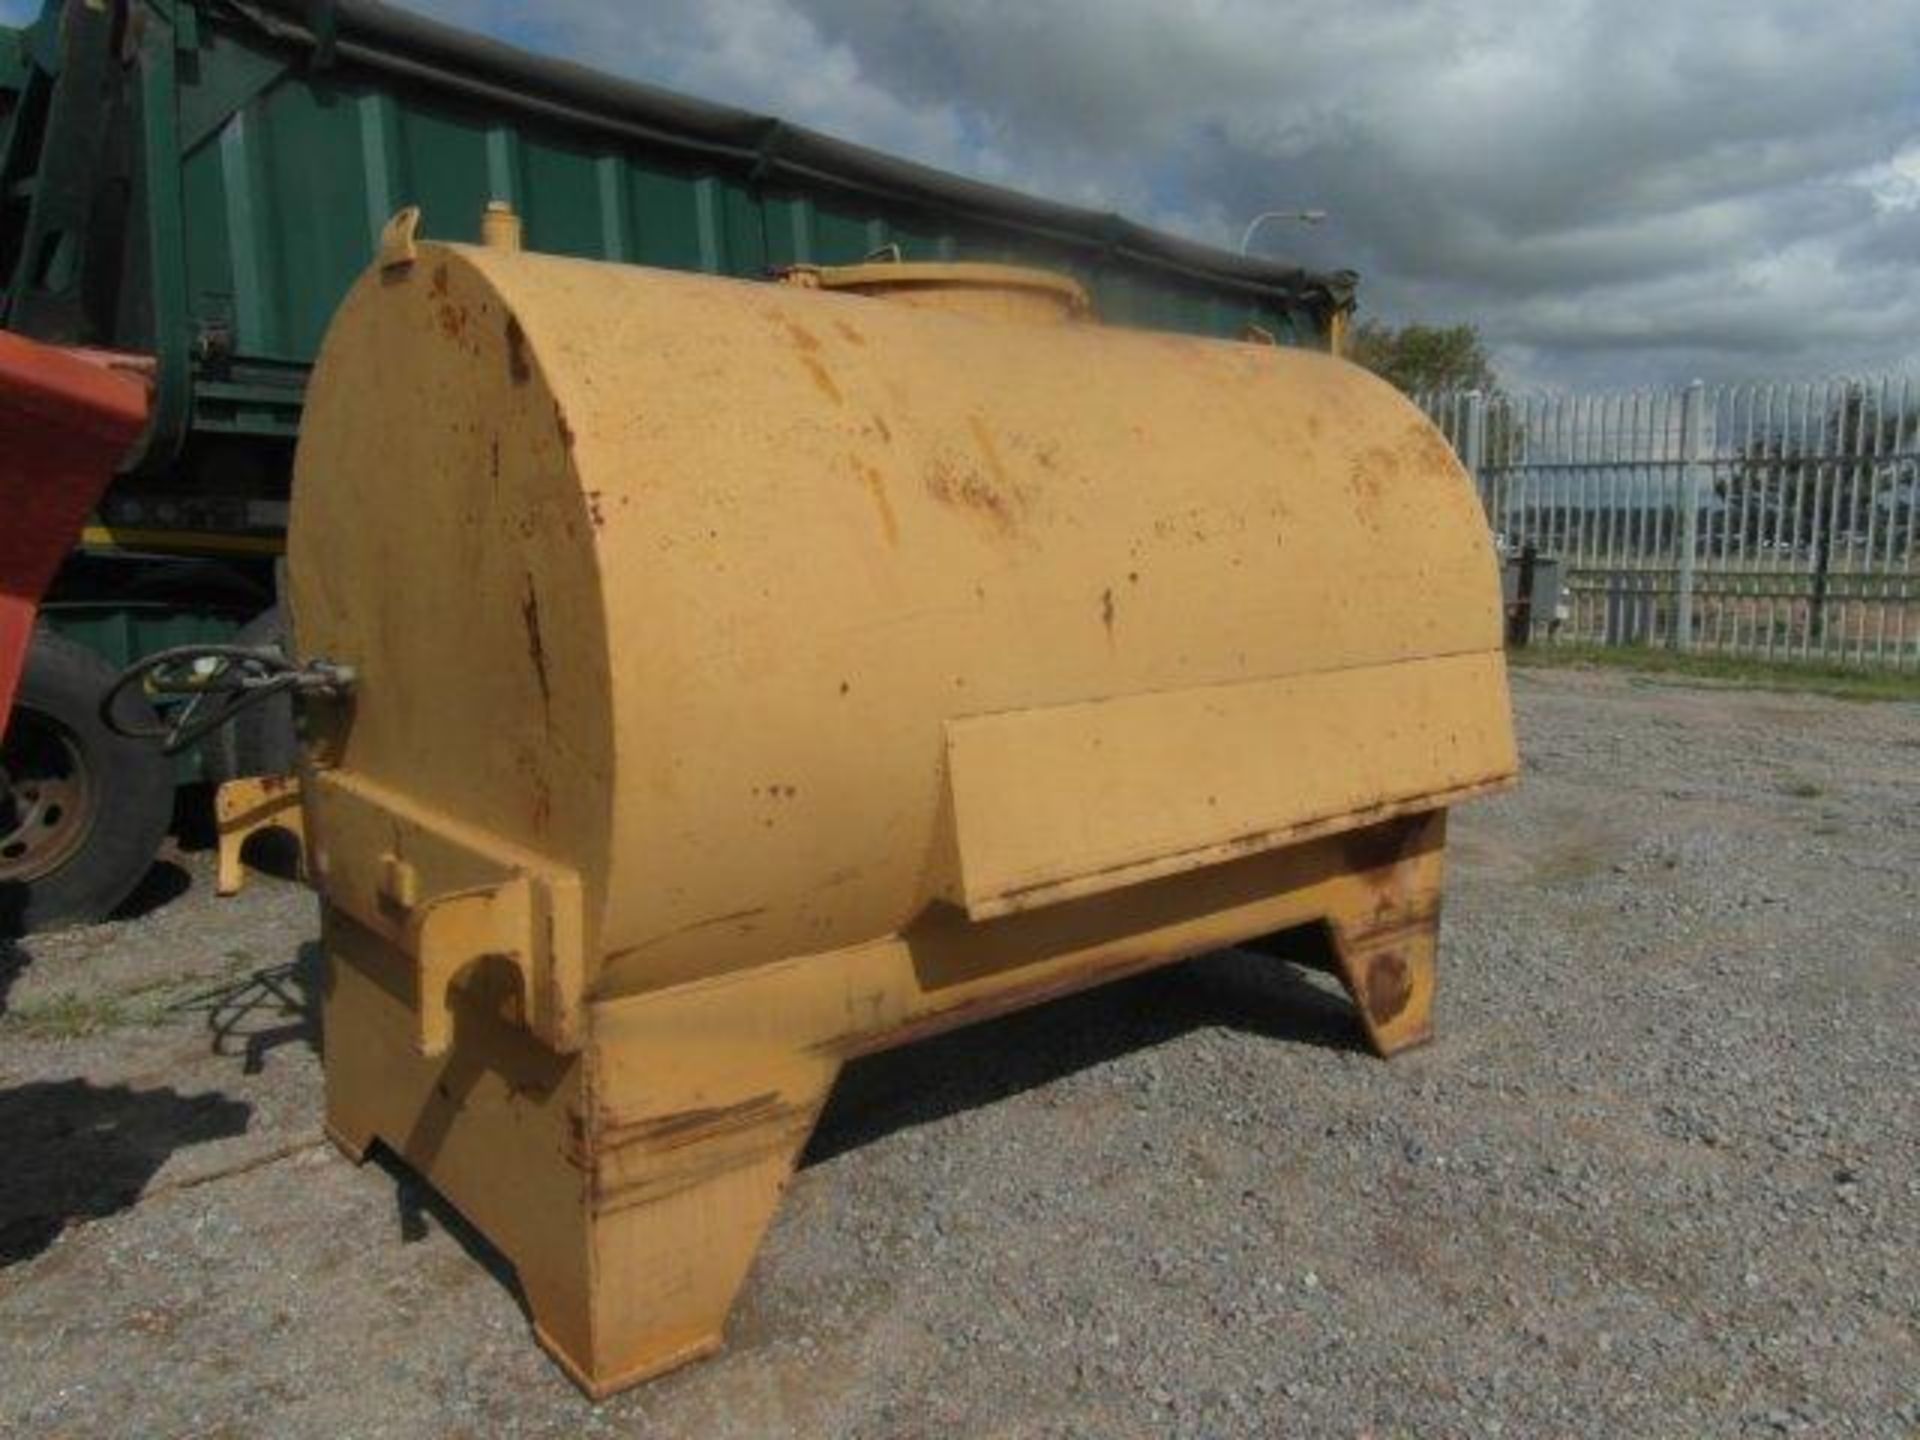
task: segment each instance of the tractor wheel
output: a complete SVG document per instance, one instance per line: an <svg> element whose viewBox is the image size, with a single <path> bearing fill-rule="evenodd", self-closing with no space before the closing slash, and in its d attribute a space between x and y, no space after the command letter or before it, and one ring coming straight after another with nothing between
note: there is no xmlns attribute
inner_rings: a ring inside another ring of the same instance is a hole
<svg viewBox="0 0 1920 1440"><path fill-rule="evenodd" d="M170 824L174 788L172 766L155 744L119 737L103 724L97 708L115 673L92 651L43 630L36 633L0 748L0 934L20 934L103 919L128 897L148 871ZM122 696L121 718L134 725L155 720L144 700L131 693Z"/></svg>

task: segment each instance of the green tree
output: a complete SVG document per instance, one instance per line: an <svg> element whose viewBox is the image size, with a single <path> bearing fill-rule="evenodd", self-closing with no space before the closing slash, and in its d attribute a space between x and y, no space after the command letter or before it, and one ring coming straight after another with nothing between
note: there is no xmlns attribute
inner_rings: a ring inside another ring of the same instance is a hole
<svg viewBox="0 0 1920 1440"><path fill-rule="evenodd" d="M1394 327L1370 318L1354 326L1347 348L1348 358L1374 372L1410 396L1446 390L1479 390L1490 397L1499 390L1498 378L1477 328L1469 324L1439 327L1416 324Z"/></svg>
<svg viewBox="0 0 1920 1440"><path fill-rule="evenodd" d="M1519 464L1525 457L1526 439L1518 410L1502 387L1478 329L1469 323L1443 327L1412 324L1396 327L1369 318L1353 327L1346 349L1347 358L1380 376L1407 395L1428 402L1437 421L1458 449L1460 413L1444 402L1476 390L1484 396L1486 416L1482 456L1483 473Z"/></svg>
<svg viewBox="0 0 1920 1440"><path fill-rule="evenodd" d="M1879 555L1908 530L1920 474L1913 452L1920 416L1883 413L1876 392L1856 382L1830 401L1816 425L1774 429L1743 446L1729 472L1716 480L1714 489L1722 507L1719 525L1750 554L1764 547L1804 551L1822 568L1834 541L1863 548L1870 532L1876 536L1874 551Z"/></svg>
<svg viewBox="0 0 1920 1440"><path fill-rule="evenodd" d="M1810 560L1812 572L1809 624L1815 638L1823 634L1831 565L1836 548L1875 563L1907 564L1920 488L1920 463L1914 455L1920 417L1884 413L1876 393L1867 386L1850 383L1838 397L1828 402L1817 426L1781 427L1744 445L1729 472L1714 481L1720 508L1712 533L1731 538L1742 554Z"/></svg>

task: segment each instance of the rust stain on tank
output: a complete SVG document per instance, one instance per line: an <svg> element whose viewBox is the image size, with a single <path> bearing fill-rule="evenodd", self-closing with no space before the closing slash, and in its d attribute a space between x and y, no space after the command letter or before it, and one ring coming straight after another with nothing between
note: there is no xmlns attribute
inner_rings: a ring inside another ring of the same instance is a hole
<svg viewBox="0 0 1920 1440"><path fill-rule="evenodd" d="M851 462L855 472L867 490L878 516L885 539L890 546L897 545L899 536L896 516L887 489L884 475L875 467L853 456Z"/></svg>
<svg viewBox="0 0 1920 1440"><path fill-rule="evenodd" d="M1459 462L1454 452L1442 436L1429 425L1423 424L1409 428L1409 442L1420 468L1446 473L1458 467Z"/></svg>
<svg viewBox="0 0 1920 1440"><path fill-rule="evenodd" d="M550 826L552 811L551 790L543 770L536 768L530 774L530 785L533 795L530 817L531 828L537 833L545 834Z"/></svg>
<svg viewBox="0 0 1920 1440"><path fill-rule="evenodd" d="M1003 533L1011 534L1018 526L1018 498L1003 493L975 469L957 466L942 458L936 458L929 467L926 483L929 493L944 504L978 514Z"/></svg>
<svg viewBox="0 0 1920 1440"><path fill-rule="evenodd" d="M835 320L834 325L836 330L847 342L856 346L864 347L866 342L861 333L850 325L843 321Z"/></svg>
<svg viewBox="0 0 1920 1440"><path fill-rule="evenodd" d="M1113 640L1116 612L1114 593L1110 586L1103 590L1101 600L1101 618L1110 646Z"/></svg>
<svg viewBox="0 0 1920 1440"><path fill-rule="evenodd" d="M780 315L780 321L794 345L805 354L819 350L820 346L818 338L804 326L786 315Z"/></svg>
<svg viewBox="0 0 1920 1440"><path fill-rule="evenodd" d="M719 1134L735 1133L760 1127L783 1111L778 1092L769 1091L730 1105L699 1107L667 1115L629 1121L610 1116L606 1129L606 1142L615 1146L636 1142L650 1147L679 1148Z"/></svg>
<svg viewBox="0 0 1920 1440"><path fill-rule="evenodd" d="M443 297L448 293L449 281L448 267L444 261L436 264L431 273L431 292L434 297Z"/></svg>
<svg viewBox="0 0 1920 1440"><path fill-rule="evenodd" d="M1376 1023L1384 1024L1399 1015L1411 1000L1413 987L1411 971L1402 955L1396 951L1387 951L1372 958L1368 965L1364 988L1366 1009Z"/></svg>
<svg viewBox="0 0 1920 1440"><path fill-rule="evenodd" d="M1349 468L1349 485L1360 504L1363 518L1372 519L1371 507L1383 498L1388 488L1400 480L1400 457L1388 447L1375 445L1365 448L1354 457Z"/></svg>
<svg viewBox="0 0 1920 1440"><path fill-rule="evenodd" d="M506 323L505 334L510 378L515 385L525 384L532 376L525 333L517 319L509 316Z"/></svg>
<svg viewBox="0 0 1920 1440"><path fill-rule="evenodd" d="M977 414L969 416L969 426L997 488L1003 492L1009 491L1011 487L992 436L982 419Z"/></svg>
<svg viewBox="0 0 1920 1440"><path fill-rule="evenodd" d="M538 600L532 576L528 574L525 578L525 586L521 608L523 623L527 635L528 651L542 700L543 708L550 708L551 696L545 644L541 632Z"/></svg>
<svg viewBox="0 0 1920 1440"><path fill-rule="evenodd" d="M837 405L843 403L843 398L839 389L823 365L813 354L802 351L799 357L816 385L827 398Z"/></svg>

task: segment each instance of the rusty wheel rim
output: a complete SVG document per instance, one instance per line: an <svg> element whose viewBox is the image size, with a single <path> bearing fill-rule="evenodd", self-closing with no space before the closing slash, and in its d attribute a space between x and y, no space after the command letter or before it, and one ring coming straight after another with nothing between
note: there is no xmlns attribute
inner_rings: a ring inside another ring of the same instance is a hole
<svg viewBox="0 0 1920 1440"><path fill-rule="evenodd" d="M4 742L0 742L0 881L30 882L58 870L82 847L92 827L94 812L92 788L78 741L72 732L49 717L23 708L11 716Z"/></svg>

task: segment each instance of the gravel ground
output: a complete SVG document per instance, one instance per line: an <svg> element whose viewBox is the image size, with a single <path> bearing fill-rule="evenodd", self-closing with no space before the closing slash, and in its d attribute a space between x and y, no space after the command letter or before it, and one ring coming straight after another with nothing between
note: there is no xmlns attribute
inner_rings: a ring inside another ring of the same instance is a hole
<svg viewBox="0 0 1920 1440"><path fill-rule="evenodd" d="M211 900L205 854L175 857L190 890L138 919L0 950L0 1432L28 1435L1339 1435L1920 1435L1920 707L1656 685L1613 674L1521 671L1514 680L1528 774L1520 791L1456 813L1437 1044L1388 1065L1361 1053L1346 1005L1318 970L1227 953L864 1062L845 1077L714 1359L595 1408L579 1397L530 1341L508 1272L460 1221L391 1166L350 1167L322 1142L311 1022L314 902L295 886L263 881L234 903Z"/></svg>

